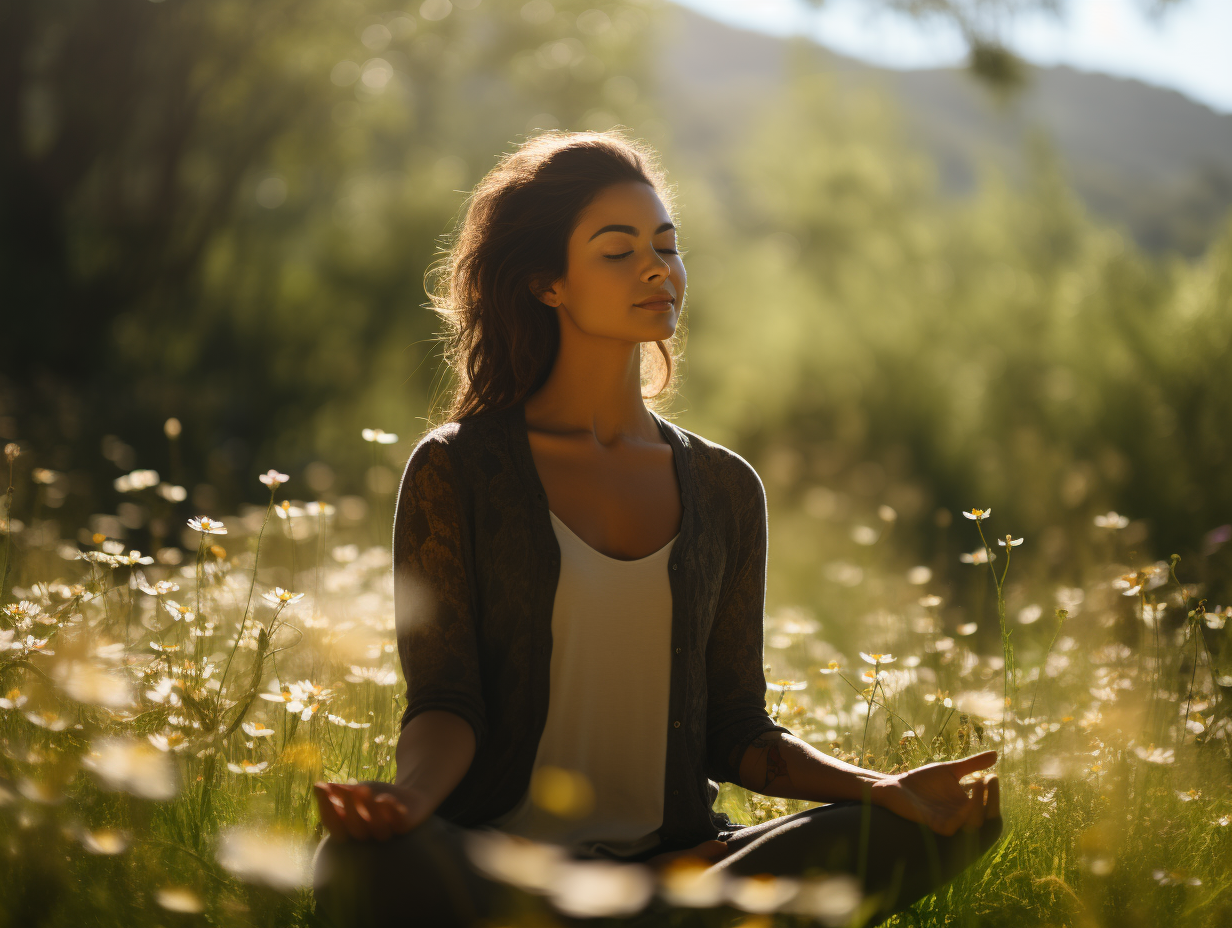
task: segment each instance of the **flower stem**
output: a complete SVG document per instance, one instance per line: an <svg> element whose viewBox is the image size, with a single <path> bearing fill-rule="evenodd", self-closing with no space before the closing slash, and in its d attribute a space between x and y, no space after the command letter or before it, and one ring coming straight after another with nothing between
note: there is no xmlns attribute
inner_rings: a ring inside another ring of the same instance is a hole
<svg viewBox="0 0 1232 928"><path fill-rule="evenodd" d="M255 552L249 593L240 626L223 672L220 678L219 699L221 701L224 687L231 664L243 634L251 607L257 576L261 546L264 532L267 525L274 506L274 488L271 488L270 498L262 525L258 534L257 547Z"/></svg>

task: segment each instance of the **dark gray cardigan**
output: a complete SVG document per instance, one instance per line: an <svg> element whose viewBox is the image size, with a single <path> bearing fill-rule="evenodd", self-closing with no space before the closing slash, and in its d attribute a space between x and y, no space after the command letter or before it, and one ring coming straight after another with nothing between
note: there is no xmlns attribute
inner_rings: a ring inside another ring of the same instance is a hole
<svg viewBox="0 0 1232 928"><path fill-rule="evenodd" d="M476 755L466 775L438 809L440 816L466 827L486 823L510 810L526 792L548 708L552 613L560 566L559 547L550 520L547 497L533 462L523 404L437 427L416 444L403 474L394 527L395 605L399 654L408 689L402 725L425 710L448 710L465 719L476 732ZM761 733L784 730L766 714L762 643L767 555L767 514L764 488L755 470L739 455L654 415L672 450L683 503L682 523L669 563L672 598L672 658L662 846L689 846L708 839L731 822L711 809L719 781L738 782L738 765L748 744Z"/></svg>

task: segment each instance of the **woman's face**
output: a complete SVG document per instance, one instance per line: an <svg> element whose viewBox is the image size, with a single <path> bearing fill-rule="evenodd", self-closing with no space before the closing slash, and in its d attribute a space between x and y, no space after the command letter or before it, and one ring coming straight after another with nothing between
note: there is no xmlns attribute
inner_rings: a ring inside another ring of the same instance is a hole
<svg viewBox="0 0 1232 928"><path fill-rule="evenodd" d="M568 243L566 275L538 296L543 302L562 311L580 331L590 335L638 343L669 339L675 331L685 292L686 273L677 249L675 229L664 205L652 187L640 182L625 182L605 188L582 213Z"/></svg>

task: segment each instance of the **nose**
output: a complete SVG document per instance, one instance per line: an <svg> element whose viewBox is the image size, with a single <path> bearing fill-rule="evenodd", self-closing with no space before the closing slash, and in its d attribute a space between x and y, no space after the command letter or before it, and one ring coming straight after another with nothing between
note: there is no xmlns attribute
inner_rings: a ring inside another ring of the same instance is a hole
<svg viewBox="0 0 1232 928"><path fill-rule="evenodd" d="M652 258L645 267L642 274L642 279L647 282L653 282L666 279L669 275L670 267L662 255L657 250L651 249Z"/></svg>

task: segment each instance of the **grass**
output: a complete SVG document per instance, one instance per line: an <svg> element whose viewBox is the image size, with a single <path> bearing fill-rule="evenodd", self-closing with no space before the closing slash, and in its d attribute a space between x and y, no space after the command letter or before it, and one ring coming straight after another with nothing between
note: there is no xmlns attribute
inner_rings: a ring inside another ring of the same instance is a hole
<svg viewBox="0 0 1232 928"><path fill-rule="evenodd" d="M313 925L309 858L319 831L310 784L317 780L391 779L403 687L396 654L389 548L363 542L388 533L372 522L342 522L332 504L279 501L280 475L270 473L270 505L213 523L199 521L195 557L171 546L146 556L99 534L79 548L5 520L0 652L0 925ZM1184 563L1100 563L1080 589L1064 591L1062 608L1023 607L1007 617L1008 556L985 544L983 562L955 569L990 571L1002 651L979 654L967 626L945 635L931 584L878 584L867 605L878 610L877 648L847 653L829 640L804 604L767 617L768 707L780 723L834 756L891 772L996 747L1006 837L984 861L892 921L897 926L1225 926L1232 923L1231 726L1226 705L1232 670L1222 666L1227 616L1183 586ZM806 916L769 911L768 897L790 901L799 888L788 881L768 896L725 888L746 910L680 907L659 919L670 925L797 924ZM724 783L717 805L739 823L752 823L807 807L807 803L769 799ZM522 893L511 924L554 924L560 897ZM1055 592L1022 580L1016 595L1037 604L1055 598ZM859 909L826 916L827 924L859 924ZM368 510L390 512L387 497ZM683 893L665 883L660 896Z"/></svg>

